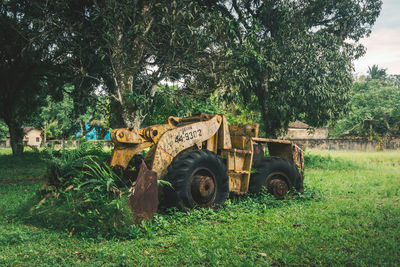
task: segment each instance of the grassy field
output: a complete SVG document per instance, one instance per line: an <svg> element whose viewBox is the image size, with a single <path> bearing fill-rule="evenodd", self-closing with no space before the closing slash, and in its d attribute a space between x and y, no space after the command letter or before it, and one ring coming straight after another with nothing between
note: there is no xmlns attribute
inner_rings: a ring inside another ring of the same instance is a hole
<svg viewBox="0 0 400 267"><path fill-rule="evenodd" d="M190 213L157 214L154 223L149 223L140 228L132 227L137 237L126 240L119 238L107 239L77 235L70 229L55 229L50 225L42 225L23 220L20 207L26 204L40 187L46 166L33 151L19 157L12 157L9 150L1 149L0 154L0 265L12 266L53 265L145 265L237 265L242 266L263 265L359 265L400 266L400 151L376 152L339 152L311 151L306 171L305 194L282 201L276 201L266 194L256 197L246 196L228 201L225 207L217 212L210 210L194 210Z"/></svg>

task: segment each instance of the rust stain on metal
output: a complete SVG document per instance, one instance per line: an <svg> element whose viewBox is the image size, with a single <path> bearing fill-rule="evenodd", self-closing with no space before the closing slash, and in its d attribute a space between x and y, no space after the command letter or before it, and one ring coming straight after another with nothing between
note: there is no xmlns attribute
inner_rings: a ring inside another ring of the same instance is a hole
<svg viewBox="0 0 400 267"><path fill-rule="evenodd" d="M157 175L156 173L148 169L146 165L142 159L141 165L136 182L131 188L130 191L131 192L128 199L128 206L132 211L134 216L134 220L136 224L140 224L144 220L148 220L153 218L158 208L158 196Z"/></svg>
<svg viewBox="0 0 400 267"><path fill-rule="evenodd" d="M222 119L221 126L218 132L218 148L223 149L232 149L231 136L229 129L228 123L226 118L223 114L222 117L221 115Z"/></svg>
<svg viewBox="0 0 400 267"><path fill-rule="evenodd" d="M191 191L193 195L198 195L193 197L205 198L211 195L215 190L215 186L214 181L212 177L206 176L196 176L193 181L191 185Z"/></svg>
<svg viewBox="0 0 400 267"><path fill-rule="evenodd" d="M288 186L286 182L280 179L273 179L270 183L272 190L273 195L278 199L284 199L288 191Z"/></svg>

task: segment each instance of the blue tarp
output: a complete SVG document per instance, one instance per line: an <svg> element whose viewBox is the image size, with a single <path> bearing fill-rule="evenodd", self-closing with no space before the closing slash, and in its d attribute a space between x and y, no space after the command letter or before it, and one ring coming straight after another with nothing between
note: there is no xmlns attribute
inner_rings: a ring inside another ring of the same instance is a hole
<svg viewBox="0 0 400 267"><path fill-rule="evenodd" d="M98 134L96 128L94 128L86 134L85 137L88 140L98 140ZM110 139L111 141L110 135L110 131L109 129L103 140L109 141ZM76 135L76 140L81 135L81 131L79 131ZM90 125L87 123L85 123L85 128L88 129L90 128Z"/></svg>

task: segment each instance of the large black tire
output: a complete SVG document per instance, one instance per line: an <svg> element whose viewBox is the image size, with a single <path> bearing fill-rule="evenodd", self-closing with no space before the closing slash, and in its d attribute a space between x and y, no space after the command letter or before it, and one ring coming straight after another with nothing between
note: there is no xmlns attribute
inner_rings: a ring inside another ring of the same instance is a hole
<svg viewBox="0 0 400 267"><path fill-rule="evenodd" d="M196 207L208 207L217 208L224 204L229 195L229 181L226 166L216 154L207 150L191 150L183 153L174 159L168 168L168 174L164 179L168 181L172 184L173 190L167 188L165 196L167 202L176 206L182 210L186 210Z"/></svg>
<svg viewBox="0 0 400 267"><path fill-rule="evenodd" d="M264 185L270 193L274 195L278 199L284 199L289 189L295 188L299 192L303 192L303 183L300 172L299 172L297 167L291 162L283 158L277 157L268 157L258 162L256 166L254 166L256 172L251 174L249 186L249 193L259 193L262 189Z"/></svg>

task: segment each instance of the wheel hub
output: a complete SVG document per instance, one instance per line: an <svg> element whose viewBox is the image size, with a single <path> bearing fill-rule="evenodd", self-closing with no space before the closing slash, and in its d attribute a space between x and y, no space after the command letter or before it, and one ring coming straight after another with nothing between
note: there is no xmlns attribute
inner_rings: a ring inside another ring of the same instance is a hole
<svg viewBox="0 0 400 267"><path fill-rule="evenodd" d="M191 184L191 192L193 199L197 204L202 205L206 205L214 200L215 196L215 183L213 178L209 176L195 176Z"/></svg>
<svg viewBox="0 0 400 267"><path fill-rule="evenodd" d="M280 179L272 179L270 183L270 189L271 189L274 196L278 199L284 199L288 191L288 186L286 182Z"/></svg>

